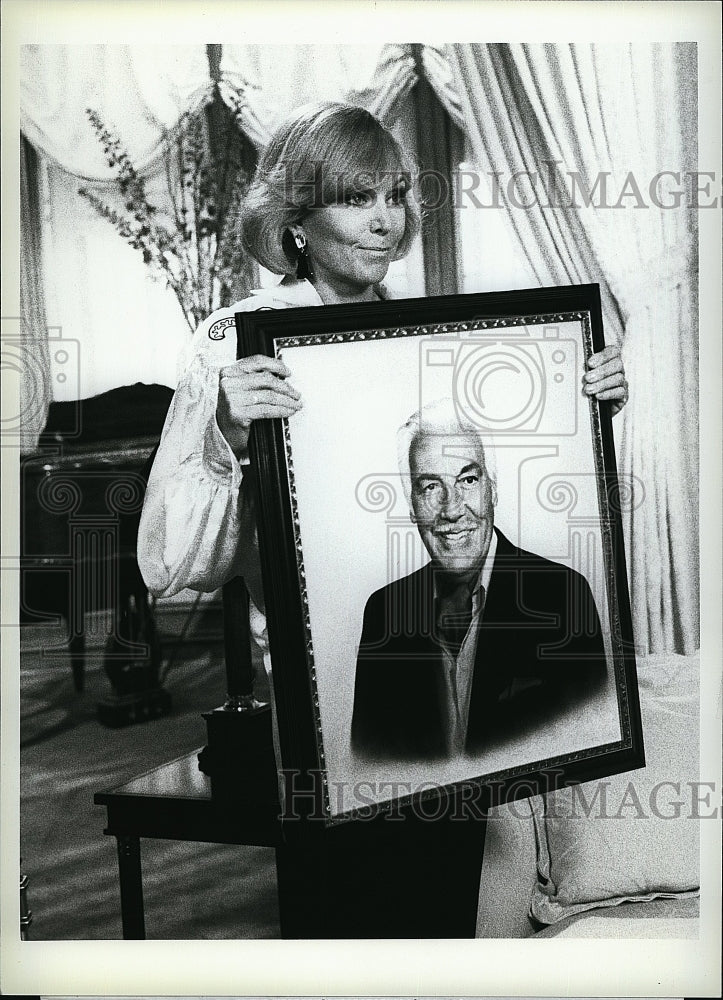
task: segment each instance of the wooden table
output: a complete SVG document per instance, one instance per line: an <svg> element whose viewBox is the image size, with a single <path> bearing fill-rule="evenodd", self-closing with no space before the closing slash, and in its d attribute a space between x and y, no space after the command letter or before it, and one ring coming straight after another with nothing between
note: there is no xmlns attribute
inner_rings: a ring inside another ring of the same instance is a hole
<svg viewBox="0 0 723 1000"><path fill-rule="evenodd" d="M276 847L282 843L278 801L271 795L266 801L238 799L220 804L211 797L211 780L198 769L198 751L194 751L144 773L113 789L95 794L94 803L107 808L106 834L115 836L117 842L123 935L124 939L144 939L145 929L140 850L140 838L146 838Z"/></svg>
<svg viewBox="0 0 723 1000"><path fill-rule="evenodd" d="M199 770L196 751L149 771L116 788L94 795L95 804L107 807L107 834L117 837L123 935L127 939L145 938L140 843L142 837L241 845L275 847L282 938L474 938L484 839L484 821L462 822L379 821L347 823L331 828L318 827L312 836L298 837L298 824L282 823L275 786L264 795L212 798L210 779Z"/></svg>

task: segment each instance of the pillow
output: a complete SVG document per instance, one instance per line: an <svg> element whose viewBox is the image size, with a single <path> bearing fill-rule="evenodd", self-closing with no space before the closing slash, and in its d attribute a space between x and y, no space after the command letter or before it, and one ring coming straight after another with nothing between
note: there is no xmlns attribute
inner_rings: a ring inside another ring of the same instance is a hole
<svg viewBox="0 0 723 1000"><path fill-rule="evenodd" d="M537 875L536 839L529 799L496 806L488 811L479 892L476 937L487 938L522 938L532 936L537 929L529 919L530 894Z"/></svg>
<svg viewBox="0 0 723 1000"><path fill-rule="evenodd" d="M638 674L646 767L556 792L533 800L533 815L536 833L538 878L531 898L530 915L538 922L548 925L578 912L628 901L647 901L658 897L697 895L699 887L699 825L694 816L699 764L699 658L668 654L638 659Z"/></svg>

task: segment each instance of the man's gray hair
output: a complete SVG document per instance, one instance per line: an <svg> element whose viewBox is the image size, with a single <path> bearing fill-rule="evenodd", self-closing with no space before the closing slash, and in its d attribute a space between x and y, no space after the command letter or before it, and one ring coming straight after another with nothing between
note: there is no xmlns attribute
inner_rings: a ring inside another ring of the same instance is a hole
<svg viewBox="0 0 723 1000"><path fill-rule="evenodd" d="M449 439L450 448L461 443L460 439L472 437L477 442L484 461L484 468L496 491L497 477L497 467L495 450L491 441L483 436L479 427L459 415L453 399L449 396L429 403L410 416L397 432L397 446L398 464L405 496L411 509L412 484L410 466L410 455L411 449L417 438L425 436L445 437Z"/></svg>

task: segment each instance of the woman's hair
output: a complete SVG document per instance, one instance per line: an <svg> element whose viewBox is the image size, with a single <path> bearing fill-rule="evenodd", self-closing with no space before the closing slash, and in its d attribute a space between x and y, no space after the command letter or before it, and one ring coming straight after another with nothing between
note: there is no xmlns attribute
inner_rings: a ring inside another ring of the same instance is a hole
<svg viewBox="0 0 723 1000"><path fill-rule="evenodd" d="M386 175L399 182L402 193L413 188L414 165L393 135L371 113L360 107L343 103L325 102L307 106L297 111L278 127L265 149L245 198L241 218L243 246L260 264L274 273L296 273L297 252L288 227L301 221L312 209L337 203L357 185L379 184ZM419 230L421 218L419 205L411 195L403 198L405 213L405 230L393 259L405 256Z"/></svg>

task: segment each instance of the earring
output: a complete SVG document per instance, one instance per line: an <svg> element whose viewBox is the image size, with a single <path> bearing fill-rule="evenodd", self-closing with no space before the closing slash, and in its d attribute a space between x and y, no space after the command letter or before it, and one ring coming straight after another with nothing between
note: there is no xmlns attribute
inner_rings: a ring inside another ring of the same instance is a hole
<svg viewBox="0 0 723 1000"><path fill-rule="evenodd" d="M305 235L301 232L293 233L293 237L297 250L297 278L310 280L314 277L307 248L307 241Z"/></svg>

